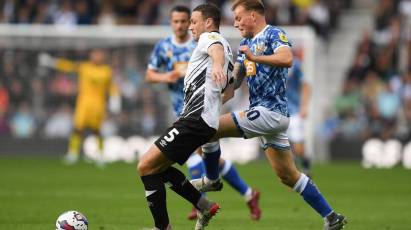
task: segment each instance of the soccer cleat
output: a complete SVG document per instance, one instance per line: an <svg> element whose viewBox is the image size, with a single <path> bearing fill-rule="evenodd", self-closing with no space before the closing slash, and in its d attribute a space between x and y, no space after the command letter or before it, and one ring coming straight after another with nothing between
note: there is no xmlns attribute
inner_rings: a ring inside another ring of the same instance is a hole
<svg viewBox="0 0 411 230"><path fill-rule="evenodd" d="M347 224L347 220L346 217L340 214L334 212L332 213L326 217L324 228L324 230L338 230L343 229L346 224Z"/></svg>
<svg viewBox="0 0 411 230"><path fill-rule="evenodd" d="M212 182L208 180L204 180L207 178L205 177L201 177L203 178L195 179L191 180L190 182L198 191L202 193L212 191L221 191L223 187L223 182L222 184L221 179L216 180L218 181Z"/></svg>
<svg viewBox="0 0 411 230"><path fill-rule="evenodd" d="M220 208L219 204L212 202L209 207L210 208L201 211L197 211L197 216L198 218L195 226L195 230L203 230L209 223L209 222L214 215L216 215L216 214Z"/></svg>
<svg viewBox="0 0 411 230"><path fill-rule="evenodd" d="M197 210L194 206L191 211L188 213L187 218L190 220L195 220L197 217Z"/></svg>
<svg viewBox="0 0 411 230"><path fill-rule="evenodd" d="M250 216L252 220L258 220L261 218L261 214L262 212L259 206L259 202L260 192L256 190L253 189L252 192L251 198L247 203L247 205L250 211Z"/></svg>

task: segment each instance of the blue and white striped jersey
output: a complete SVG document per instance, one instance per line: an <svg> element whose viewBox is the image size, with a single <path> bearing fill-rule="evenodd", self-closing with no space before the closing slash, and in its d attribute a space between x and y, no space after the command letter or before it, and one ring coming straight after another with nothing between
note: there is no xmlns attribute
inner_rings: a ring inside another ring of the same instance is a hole
<svg viewBox="0 0 411 230"><path fill-rule="evenodd" d="M285 116L289 116L287 105L286 90L286 84L288 73L288 68L270 66L250 61L246 59L244 54L239 52L236 61L243 65L246 71L247 82L249 90L249 95L250 107L261 106L265 107L270 110L277 112ZM272 55L279 48L284 46L291 47L291 45L286 36L285 32L280 28L268 25L253 38L246 38L241 41L239 45L247 45L254 55Z"/></svg>
<svg viewBox="0 0 411 230"><path fill-rule="evenodd" d="M170 36L157 42L151 54L149 61L148 68L161 72L168 72L176 69L183 73L182 77L184 76L192 53L195 48L197 43L192 39L189 40L183 44L176 43L174 36ZM183 108L184 100L184 78L180 78L177 82L172 84L168 84L169 89L173 108L178 117L181 113Z"/></svg>

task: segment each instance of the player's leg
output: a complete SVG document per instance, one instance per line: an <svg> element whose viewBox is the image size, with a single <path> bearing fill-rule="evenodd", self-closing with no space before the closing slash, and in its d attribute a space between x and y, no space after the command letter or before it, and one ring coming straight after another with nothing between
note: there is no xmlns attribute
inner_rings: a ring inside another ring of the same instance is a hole
<svg viewBox="0 0 411 230"><path fill-rule="evenodd" d="M86 112L83 106L79 106L79 104L77 104L75 109L74 118L73 122L74 122L73 132L71 134L69 138L68 150L66 155L63 161L67 164L73 164L77 162L79 158L80 152L81 147L82 143L84 127L85 127Z"/></svg>
<svg viewBox="0 0 411 230"><path fill-rule="evenodd" d="M346 222L345 217L334 212L312 180L303 173L299 172L295 165L291 151L289 147L284 145L284 140L286 140L286 133L281 133L272 140L265 137L262 138L263 142L266 147L265 152L270 164L283 184L288 186L301 195L306 202L319 214L323 217L326 224L325 229L341 229Z"/></svg>
<svg viewBox="0 0 411 230"><path fill-rule="evenodd" d="M186 163L187 169L188 167L188 172L191 179L198 179L205 175L205 168L203 160L201 156L197 153L193 153L189 158ZM190 220L195 220L197 217L197 210L194 206L191 211L188 213L187 218ZM196 152L201 151L200 147Z"/></svg>
<svg viewBox="0 0 411 230"><path fill-rule="evenodd" d="M207 141L216 131L203 124L194 124L199 126L192 129L193 124L185 124L184 122L178 121L160 137L144 156L143 156L138 165L138 171L145 186L147 199L153 206L157 206L160 208L153 208L152 213L156 223L156 227L162 229L169 225L168 221L167 213L165 197L164 183L169 184L171 189L188 201L199 210L203 218L201 224L206 225L211 218L216 213L219 208L218 204L209 201L197 190L190 184L183 173L177 169L170 166L175 162L182 164L186 162L190 154L199 146Z"/></svg>
<svg viewBox="0 0 411 230"><path fill-rule="evenodd" d="M68 150L67 153L64 158L64 163L69 164L73 164L77 162L79 158L81 145L82 144L83 134L83 130L76 128L75 127L69 138Z"/></svg>
<svg viewBox="0 0 411 230"><path fill-rule="evenodd" d="M231 161L220 158L220 174L226 182L228 182L232 188L233 188L244 197L245 200L250 211L250 215L251 219L255 220L259 220L261 216L261 210L259 206L259 202L260 192L250 187L240 176L237 170Z"/></svg>
<svg viewBox="0 0 411 230"><path fill-rule="evenodd" d="M104 139L100 131L105 118L105 106L99 105L98 106L94 106L92 114L89 110L88 113L87 120L87 124L90 128L97 139L98 151L98 157L96 160L96 164L101 167L104 166Z"/></svg>
<svg viewBox="0 0 411 230"><path fill-rule="evenodd" d="M167 211L166 200L166 192L165 188L160 172L162 172L173 163L161 153L160 150L153 145L143 156L138 164L137 169L145 189L145 194L148 204L150 210L155 223L155 227L159 229L167 229L170 225Z"/></svg>
<svg viewBox="0 0 411 230"><path fill-rule="evenodd" d="M287 133L292 147L292 151L295 157L295 160L297 164L301 169L304 173L310 177L311 173L311 163L309 157L305 154L304 131L304 120L297 114L290 117L290 124Z"/></svg>
<svg viewBox="0 0 411 230"><path fill-rule="evenodd" d="M202 158L199 154L195 152L190 156L186 163L187 169L188 167L188 172L191 179L196 179L201 178L204 174L205 176L205 168L204 163Z"/></svg>
<svg viewBox="0 0 411 230"><path fill-rule="evenodd" d="M206 170L206 176L198 180L192 180L191 183L198 189L203 192L210 191L217 191L222 189L222 184L220 180L220 175L219 168L221 152L219 142L215 141L222 137L230 136L237 137L241 137L241 134L237 127L232 114L225 114L220 117L219 122L219 126L218 130L216 134L210 142L202 146L203 158Z"/></svg>
<svg viewBox="0 0 411 230"><path fill-rule="evenodd" d="M311 177L311 162L308 156L306 156L305 151L305 146L304 142L295 142L293 143L292 144L292 148L293 152L296 157L296 162L298 162L300 166L302 171L308 176Z"/></svg>

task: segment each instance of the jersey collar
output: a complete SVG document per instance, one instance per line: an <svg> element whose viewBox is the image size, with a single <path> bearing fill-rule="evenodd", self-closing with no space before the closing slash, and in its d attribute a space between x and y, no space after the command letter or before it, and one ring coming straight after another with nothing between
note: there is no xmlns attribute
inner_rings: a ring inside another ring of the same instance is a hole
<svg viewBox="0 0 411 230"><path fill-rule="evenodd" d="M262 30L253 37L252 40L253 40L258 37L265 32L265 30L269 27L268 23L264 28L263 30Z"/></svg>
<svg viewBox="0 0 411 230"><path fill-rule="evenodd" d="M182 43L178 43L176 39L176 36L174 35L172 35L171 40L173 45L180 47L184 47L188 45L188 44L192 42L193 39L192 39L191 35L189 35L189 39L186 42Z"/></svg>

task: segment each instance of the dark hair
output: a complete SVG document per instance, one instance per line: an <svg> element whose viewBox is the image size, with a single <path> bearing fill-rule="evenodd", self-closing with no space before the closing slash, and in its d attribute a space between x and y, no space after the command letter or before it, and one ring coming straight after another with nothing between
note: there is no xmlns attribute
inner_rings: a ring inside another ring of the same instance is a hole
<svg viewBox="0 0 411 230"><path fill-rule="evenodd" d="M192 12L197 11L201 12L204 19L210 18L213 20L214 24L217 28L219 28L221 19L221 14L219 9L216 5L208 3L204 4L202 4L194 8Z"/></svg>
<svg viewBox="0 0 411 230"><path fill-rule="evenodd" d="M178 5L174 6L170 11L170 14L174 12L179 12L186 13L188 16L189 18L191 14L191 10L186 6L182 5Z"/></svg>
<svg viewBox="0 0 411 230"><path fill-rule="evenodd" d="M260 0L237 0L233 3L232 8L233 12L238 6L242 6L248 11L253 10L263 15L265 14L265 8L263 2Z"/></svg>

